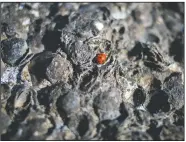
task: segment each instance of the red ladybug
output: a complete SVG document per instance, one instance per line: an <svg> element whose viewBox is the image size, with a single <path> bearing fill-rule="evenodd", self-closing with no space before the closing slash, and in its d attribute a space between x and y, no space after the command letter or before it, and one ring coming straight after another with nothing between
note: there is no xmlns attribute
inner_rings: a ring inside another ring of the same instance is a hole
<svg viewBox="0 0 186 142"><path fill-rule="evenodd" d="M104 64L107 58L107 55L104 53L99 53L98 55L97 53L96 60L98 64Z"/></svg>

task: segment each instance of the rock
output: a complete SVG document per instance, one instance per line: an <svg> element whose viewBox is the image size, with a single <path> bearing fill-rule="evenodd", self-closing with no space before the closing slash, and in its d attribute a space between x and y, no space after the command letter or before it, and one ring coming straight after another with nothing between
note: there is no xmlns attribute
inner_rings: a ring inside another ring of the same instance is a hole
<svg viewBox="0 0 186 142"><path fill-rule="evenodd" d="M169 126L164 126L162 129L162 130L160 134L160 139L163 140L181 140L179 141L184 140L184 128L181 126L167 125Z"/></svg>
<svg viewBox="0 0 186 142"><path fill-rule="evenodd" d="M8 127L11 123L11 120L9 116L3 111L2 110L1 108L1 117L0 115L1 119L0 125L1 123L0 132L1 134L6 133L6 131Z"/></svg>
<svg viewBox="0 0 186 142"><path fill-rule="evenodd" d="M98 15L99 11L102 13L98 8L98 12L94 11L93 13L89 12L72 13L69 17L70 24L65 27L66 28L62 30L61 41L64 45L62 49L71 59L75 65L80 66L80 68L92 68L93 64L93 60L99 52L105 52L111 42L105 39L99 38L99 34L101 34L101 31L104 30L105 25L103 24L105 23L103 19ZM99 18L100 17L100 20L96 21L93 17ZM96 15L91 15L94 13Z"/></svg>
<svg viewBox="0 0 186 142"><path fill-rule="evenodd" d="M169 101L172 107L172 108L179 109L184 105L184 85L182 83L182 74L180 73L173 73L168 77L166 78L163 85L164 91L166 91L169 95Z"/></svg>
<svg viewBox="0 0 186 142"><path fill-rule="evenodd" d="M16 38L11 38L9 39L3 40L1 45L2 49L2 60L6 63L12 66L15 66L19 64L19 63L27 53L29 49L28 48L26 41L22 40L24 39Z"/></svg>
<svg viewBox="0 0 186 142"><path fill-rule="evenodd" d="M46 74L49 80L52 84L54 84L61 81L66 83L69 79L71 76L72 78L73 71L71 63L66 59L60 56L61 55L56 55L52 60L50 64L49 65L46 70Z"/></svg>
<svg viewBox="0 0 186 142"><path fill-rule="evenodd" d="M37 86L42 80L46 78L46 70L48 66L51 62L53 58L55 55L54 53L47 51L48 52L44 52L36 54L30 62L29 67L28 65L29 72L31 76L31 81L32 79L33 86Z"/></svg>
<svg viewBox="0 0 186 142"><path fill-rule="evenodd" d="M144 4L137 6L133 12L132 10L132 14L136 22L140 23L144 23L142 24L146 27L150 27L152 25L153 21L152 14L151 15L151 10L152 4L148 3L144 3ZM146 10L144 13L143 9L146 8Z"/></svg>
<svg viewBox="0 0 186 142"><path fill-rule="evenodd" d="M26 120L24 122L20 123L15 123L15 122L10 125L8 129L7 133L5 133L2 137L3 140L16 140L20 139L24 140L26 139L33 140L38 139L40 140L45 139L47 133L49 129L53 127L53 126L50 121L47 117L48 116L44 115L40 112L31 112L28 116ZM13 135L11 137L7 137L11 134Z"/></svg>
<svg viewBox="0 0 186 142"><path fill-rule="evenodd" d="M60 110L64 111L67 115L74 113L75 113L79 110L80 106L80 101L79 92L77 92L74 90L70 91L68 93L63 96L59 98L57 103Z"/></svg>
<svg viewBox="0 0 186 142"><path fill-rule="evenodd" d="M1 67L2 71L1 82L2 95L1 99L2 105L2 119L1 136L2 140L184 140L184 83L184 66L183 62L184 52L184 21L184 3L176 3L172 4L164 3L1 3L2 12L1 13L1 56ZM98 55L104 55L104 62L98 62Z"/></svg>
<svg viewBox="0 0 186 142"><path fill-rule="evenodd" d="M76 138L76 136L72 133L74 132L71 132L68 128L64 129L66 128L63 128L62 133L64 140L75 140ZM58 140L57 138L56 140Z"/></svg>
<svg viewBox="0 0 186 142"><path fill-rule="evenodd" d="M121 6L119 9L119 6L115 5L110 7L112 8L110 9L111 13L110 11L112 17L118 20L123 19L125 19L126 18L128 14L125 8L125 6L124 4L121 9Z"/></svg>
<svg viewBox="0 0 186 142"><path fill-rule="evenodd" d="M6 32L5 33L8 38L15 37L16 33L15 25L12 24L2 23L2 30L3 28L2 32Z"/></svg>
<svg viewBox="0 0 186 142"><path fill-rule="evenodd" d="M172 32L177 33L181 30L183 23L183 22L179 14L175 12L169 10L165 10L164 14L162 15L166 24L167 28L172 31Z"/></svg>
<svg viewBox="0 0 186 142"><path fill-rule="evenodd" d="M59 83L60 84L56 84L49 87L48 86L38 91L38 100L41 105L44 105L46 110L51 111L49 110L56 112L57 110L56 103L59 97L64 95L68 93L71 88L72 87L67 84Z"/></svg>
<svg viewBox="0 0 186 142"><path fill-rule="evenodd" d="M126 125L122 125L123 123L117 128L117 129L116 140L152 140L152 137L141 128L137 125L134 124L133 126Z"/></svg>
<svg viewBox="0 0 186 142"><path fill-rule="evenodd" d="M118 117L120 115L119 110L120 105L121 101L121 95L120 90L117 89L117 88L113 88L111 89L106 92L104 92L96 97L94 101L94 106L97 111L98 115L101 120L111 119L111 120Z"/></svg>
<svg viewBox="0 0 186 142"><path fill-rule="evenodd" d="M184 106L180 109L175 111L174 115L173 113L174 124L177 126L184 126Z"/></svg>
<svg viewBox="0 0 186 142"><path fill-rule="evenodd" d="M92 111L88 112L83 112L85 111L71 115L67 121L67 125L70 130L75 134L76 134L76 135L78 139L82 139L81 138L85 140L90 139L91 139L95 136L97 132L96 130L96 126L98 122L98 121L97 117L95 117L93 112Z"/></svg>
<svg viewBox="0 0 186 142"><path fill-rule="evenodd" d="M17 77L19 73L19 67L7 67L3 74L2 73L1 79L1 83L4 84L8 84L11 89L14 85L18 84L17 83L17 79L18 81Z"/></svg>
<svg viewBox="0 0 186 142"><path fill-rule="evenodd" d="M148 133L137 131L132 131L134 132L123 133L123 135L121 136L117 136L117 140L124 140L122 139L129 140L134 140L132 141L141 140L151 140L153 139L149 136L151 135L146 134Z"/></svg>

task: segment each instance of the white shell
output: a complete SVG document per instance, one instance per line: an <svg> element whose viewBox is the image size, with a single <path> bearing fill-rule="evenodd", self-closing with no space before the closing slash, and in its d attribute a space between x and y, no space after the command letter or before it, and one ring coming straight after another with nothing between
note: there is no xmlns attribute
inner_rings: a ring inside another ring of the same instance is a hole
<svg viewBox="0 0 186 142"><path fill-rule="evenodd" d="M97 22L94 23L94 24L99 31L101 31L104 27L103 23L97 21Z"/></svg>
<svg viewBox="0 0 186 142"><path fill-rule="evenodd" d="M22 24L24 26L31 24L30 23L30 18L24 18Z"/></svg>
<svg viewBox="0 0 186 142"><path fill-rule="evenodd" d="M27 100L28 95L23 92L18 96L16 98L14 104L14 108L22 108Z"/></svg>

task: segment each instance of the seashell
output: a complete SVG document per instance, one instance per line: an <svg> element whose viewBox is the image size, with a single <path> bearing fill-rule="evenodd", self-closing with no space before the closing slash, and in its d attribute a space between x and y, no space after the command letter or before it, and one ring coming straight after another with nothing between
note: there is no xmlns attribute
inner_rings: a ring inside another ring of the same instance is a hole
<svg viewBox="0 0 186 142"><path fill-rule="evenodd" d="M17 92L16 91L16 95L14 101L14 108L24 108L31 104L34 105L36 105L36 101L35 98L36 94L35 90L32 89L32 88L24 86L25 85L21 85Z"/></svg>
<svg viewBox="0 0 186 142"><path fill-rule="evenodd" d="M24 68L21 69L19 77L20 77L20 81L29 86L32 86L31 77L31 76L28 69L28 64L22 67Z"/></svg>
<svg viewBox="0 0 186 142"><path fill-rule="evenodd" d="M1 84L1 102L3 105L5 101L6 102L9 97L10 97L11 93L10 87L6 84Z"/></svg>
<svg viewBox="0 0 186 142"><path fill-rule="evenodd" d="M16 93L17 94L15 98L14 105L15 110L17 108L22 108L30 104L28 103L30 100L30 96L31 94L27 91L29 90L21 90Z"/></svg>
<svg viewBox="0 0 186 142"><path fill-rule="evenodd" d="M141 76L139 83L143 88L147 88L150 87L152 80L153 80L153 76L151 75L146 75L142 77Z"/></svg>
<svg viewBox="0 0 186 142"><path fill-rule="evenodd" d="M103 23L96 21L98 22L94 22L95 27L100 31L104 28L104 27Z"/></svg>
<svg viewBox="0 0 186 142"><path fill-rule="evenodd" d="M6 108L7 113L11 116L16 115L20 112L24 110L26 110L30 107L28 106L36 106L37 104L36 95L37 95L36 91L29 87L22 84L23 85L17 85L12 88L12 90L11 95L7 101Z"/></svg>

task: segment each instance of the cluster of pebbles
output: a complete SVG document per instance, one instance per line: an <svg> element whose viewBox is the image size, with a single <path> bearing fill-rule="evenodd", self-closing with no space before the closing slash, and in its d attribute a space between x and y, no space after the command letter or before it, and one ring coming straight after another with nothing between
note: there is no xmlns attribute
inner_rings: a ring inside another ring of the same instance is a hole
<svg viewBox="0 0 186 142"><path fill-rule="evenodd" d="M184 140L184 22L184 3L1 3L1 105L1 139L4 140ZM96 54L103 53L107 55L106 61L102 64L96 63Z"/></svg>

